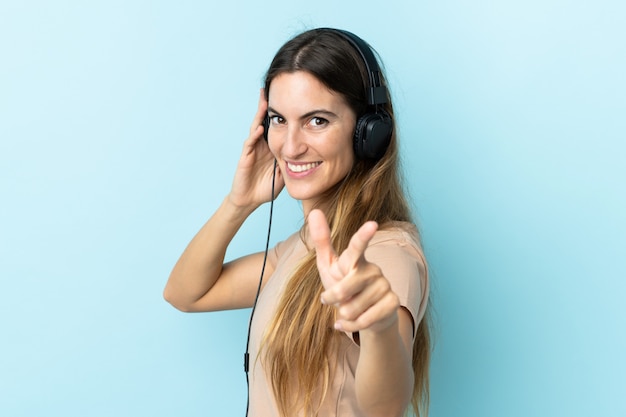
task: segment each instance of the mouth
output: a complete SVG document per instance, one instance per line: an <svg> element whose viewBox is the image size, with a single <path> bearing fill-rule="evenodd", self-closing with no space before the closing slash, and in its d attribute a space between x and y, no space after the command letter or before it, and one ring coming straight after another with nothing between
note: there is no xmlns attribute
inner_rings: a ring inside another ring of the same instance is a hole
<svg viewBox="0 0 626 417"><path fill-rule="evenodd" d="M296 173L303 173L311 170L321 165L321 162L315 162L298 164L287 162L286 164L289 171Z"/></svg>

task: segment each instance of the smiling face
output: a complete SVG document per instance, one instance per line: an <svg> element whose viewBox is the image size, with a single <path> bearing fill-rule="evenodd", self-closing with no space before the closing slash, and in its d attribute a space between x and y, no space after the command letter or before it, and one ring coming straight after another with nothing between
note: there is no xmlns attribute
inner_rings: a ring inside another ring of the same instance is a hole
<svg viewBox="0 0 626 417"><path fill-rule="evenodd" d="M277 160L289 194L294 198L302 201L305 215L311 210L322 194L343 179L350 171L354 162L354 155L352 141L356 120L356 115L340 94L330 90L309 72L297 71L292 73L283 73L272 79L268 102L268 112L270 119L268 138L269 147Z"/></svg>

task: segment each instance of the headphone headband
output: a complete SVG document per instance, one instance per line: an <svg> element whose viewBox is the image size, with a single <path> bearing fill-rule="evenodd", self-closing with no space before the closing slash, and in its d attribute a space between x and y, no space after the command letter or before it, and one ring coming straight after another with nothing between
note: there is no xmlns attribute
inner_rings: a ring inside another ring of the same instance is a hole
<svg viewBox="0 0 626 417"><path fill-rule="evenodd" d="M369 81L369 86L366 93L367 97L368 105L375 106L379 104L383 104L387 102L387 89L381 80L381 72L376 58L373 53L371 48L366 42L356 35L346 30L330 28L324 28L321 30L327 30L332 31L340 35L351 44L354 48L361 56L367 70Z"/></svg>

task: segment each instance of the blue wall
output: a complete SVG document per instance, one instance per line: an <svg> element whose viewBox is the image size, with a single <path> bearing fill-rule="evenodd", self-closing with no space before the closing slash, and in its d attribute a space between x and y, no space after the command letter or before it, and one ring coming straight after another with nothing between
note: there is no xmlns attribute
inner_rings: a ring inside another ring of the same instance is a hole
<svg viewBox="0 0 626 417"><path fill-rule="evenodd" d="M354 31L372 43L384 59L397 108L408 184L416 207L432 272L438 329L432 376L432 417L571 416L626 416L626 318L625 296L626 174L626 57L623 1L390 1L378 3L320 1L304 4L281 0L248 4L203 2L77 1L5 1L0 4L0 223L0 416L242 416L245 408L245 381L242 366L248 311L190 315L177 312L163 301L160 292L181 250L226 194L254 110L263 72L278 47L294 33L316 26L335 26ZM229 258L263 248L268 207L261 208L246 225L229 250ZM277 203L273 242L282 239L302 223L299 205L282 194Z"/></svg>

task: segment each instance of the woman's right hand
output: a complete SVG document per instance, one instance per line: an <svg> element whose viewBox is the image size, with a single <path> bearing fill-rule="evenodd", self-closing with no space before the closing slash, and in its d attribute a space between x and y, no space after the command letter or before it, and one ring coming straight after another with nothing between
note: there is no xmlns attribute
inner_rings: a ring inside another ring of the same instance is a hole
<svg viewBox="0 0 626 417"><path fill-rule="evenodd" d="M244 144L229 196L229 200L237 207L254 209L263 203L271 201L272 179L274 168L274 158L267 143L263 138L263 121L267 114L267 102L265 98L264 89L261 89L259 99L257 112L251 125L249 135ZM275 189L273 198L276 198L284 186L284 182L278 167L276 167Z"/></svg>

